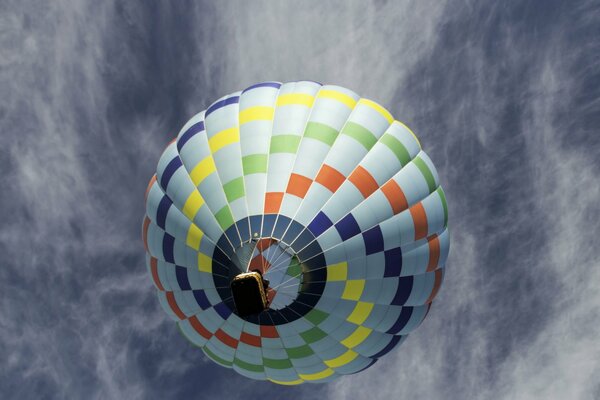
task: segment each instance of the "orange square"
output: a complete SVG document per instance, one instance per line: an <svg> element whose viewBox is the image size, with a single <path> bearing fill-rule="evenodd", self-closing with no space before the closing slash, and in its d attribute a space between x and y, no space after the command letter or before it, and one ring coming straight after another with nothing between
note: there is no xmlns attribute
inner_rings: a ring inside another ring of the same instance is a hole
<svg viewBox="0 0 600 400"><path fill-rule="evenodd" d="M305 196L312 183L312 180L308 178L298 174L292 173L286 191L288 193L296 196L302 198Z"/></svg>

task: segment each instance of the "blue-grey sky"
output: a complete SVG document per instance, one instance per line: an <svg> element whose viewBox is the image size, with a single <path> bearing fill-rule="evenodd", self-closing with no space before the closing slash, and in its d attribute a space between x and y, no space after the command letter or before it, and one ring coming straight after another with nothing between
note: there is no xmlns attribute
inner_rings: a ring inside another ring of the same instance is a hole
<svg viewBox="0 0 600 400"><path fill-rule="evenodd" d="M0 398L13 399L73 399L256 398L415 399L600 399L600 178L600 4L596 1L421 1L191 2L33 1L3 0L0 5ZM184 339L160 307L146 271L140 235L145 187L164 147L190 117L221 96L263 80L292 81L300 78L341 85L379 102L414 130L436 165L448 199L452 240L445 282L426 321L402 345L365 372L325 384L290 388L249 380L212 363Z"/></svg>

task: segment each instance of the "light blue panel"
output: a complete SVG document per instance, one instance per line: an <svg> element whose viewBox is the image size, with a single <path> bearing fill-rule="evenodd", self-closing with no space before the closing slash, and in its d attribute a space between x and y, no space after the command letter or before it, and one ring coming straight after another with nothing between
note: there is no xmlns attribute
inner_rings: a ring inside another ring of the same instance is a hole
<svg viewBox="0 0 600 400"><path fill-rule="evenodd" d="M355 110L350 116L349 120L362 126L369 130L377 138L383 135L390 125L385 118L371 107L359 103L355 108Z"/></svg>
<svg viewBox="0 0 600 400"><path fill-rule="evenodd" d="M384 276L385 268L385 256L383 252L378 252L380 253L375 253L367 256L367 269L366 276L368 280L381 278Z"/></svg>
<svg viewBox="0 0 600 400"><path fill-rule="evenodd" d="M268 358L286 358L281 356L280 350L282 350L283 346L281 339L277 338L270 338L262 337L261 340L263 352L263 355ZM280 354L278 357L276 354Z"/></svg>
<svg viewBox="0 0 600 400"><path fill-rule="evenodd" d="M322 185L313 183L308 191L302 204L295 217L296 221L305 226L309 226L308 225L320 210L322 205L330 198L332 193Z"/></svg>
<svg viewBox="0 0 600 400"><path fill-rule="evenodd" d="M304 366L300 366L296 368L295 368L299 374L315 374L320 372L328 368L323 362L315 364Z"/></svg>
<svg viewBox="0 0 600 400"><path fill-rule="evenodd" d="M336 344L331 346L325 350L319 353L318 356L325 361L326 360L331 360L336 358L342 355L348 351L348 348L344 346L338 342L336 342Z"/></svg>
<svg viewBox="0 0 600 400"><path fill-rule="evenodd" d="M422 245L405 252L403 248L402 257L402 267L401 276L408 276L421 274L425 272L428 264L429 258L429 247L426 240L418 241Z"/></svg>
<svg viewBox="0 0 600 400"><path fill-rule="evenodd" d="M385 308L385 313L382 318L374 329L375 330L381 332L386 332L393 327L398 320L400 316L402 310L401 306L390 305L388 306L381 306Z"/></svg>
<svg viewBox="0 0 600 400"><path fill-rule="evenodd" d="M191 223L175 206L171 206L168 211L166 219L165 229L167 233L186 244L187 234Z"/></svg>
<svg viewBox="0 0 600 400"><path fill-rule="evenodd" d="M304 339L302 339L297 333L296 335L284 336L281 337L281 339L285 348L292 348L304 345L305 343Z"/></svg>
<svg viewBox="0 0 600 400"><path fill-rule="evenodd" d="M332 299L340 299L345 287L345 281L328 281L325 286L322 297L328 297Z"/></svg>
<svg viewBox="0 0 600 400"><path fill-rule="evenodd" d="M406 210L379 224L384 238L385 250L391 249L413 241L415 233L414 230L414 223L409 210Z"/></svg>
<svg viewBox="0 0 600 400"><path fill-rule="evenodd" d="M271 120L255 120L246 123L240 126L240 139L242 155L243 156L255 154L268 154L269 150L271 135L270 137L272 122Z"/></svg>
<svg viewBox="0 0 600 400"><path fill-rule="evenodd" d="M195 346L201 347L206 344L207 340L195 331L195 329L191 325L188 319L177 322L177 323L182 332L188 340L192 342Z"/></svg>
<svg viewBox="0 0 600 400"><path fill-rule="evenodd" d="M394 215L390 204L387 198L381 190L377 190L367 199L365 199L364 205L368 207L370 211L374 214L377 221L382 221L386 220L390 218Z"/></svg>
<svg viewBox="0 0 600 400"><path fill-rule="evenodd" d="M365 302L376 303L380 295L382 288L383 283L381 279L373 279L371 280L366 280L364 289L362 294L360 300Z"/></svg>
<svg viewBox="0 0 600 400"><path fill-rule="evenodd" d="M333 314L329 314L327 318L322 321L318 326L320 329L329 334L331 332L332 332L337 329L343 324L345 323L345 319Z"/></svg>
<svg viewBox="0 0 600 400"><path fill-rule="evenodd" d="M315 308L321 311L325 312L329 314L336 308L339 301L339 296L337 297L330 297L322 296L319 300Z"/></svg>
<svg viewBox="0 0 600 400"><path fill-rule="evenodd" d="M314 351L316 355L318 355L325 351L329 348L336 345L340 344L334 339L330 336L325 336L325 337L315 342L311 343L308 344L310 348Z"/></svg>
<svg viewBox="0 0 600 400"><path fill-rule="evenodd" d="M230 336L239 341L241 333L241 329L233 324L229 322L229 318L221 327L221 331L222 330ZM236 314L231 314L234 315Z"/></svg>
<svg viewBox="0 0 600 400"><path fill-rule="evenodd" d="M387 311L388 305L375 304L372 310L365 321L361 325L375 330L376 330L381 321L383 320Z"/></svg>
<svg viewBox="0 0 600 400"><path fill-rule="evenodd" d="M391 277L389 278L383 278L381 287L380 294L377 301L378 304L390 304L394 298L397 292L398 288L398 278Z"/></svg>
<svg viewBox="0 0 600 400"><path fill-rule="evenodd" d="M362 258L366 253L366 251L363 238L361 234L359 234L347 240L343 243L348 259Z"/></svg>
<svg viewBox="0 0 600 400"><path fill-rule="evenodd" d="M244 176L245 181L246 197L248 205L248 210L250 215L259 215L263 213L264 207L264 200L266 184L266 174L262 173L258 173Z"/></svg>
<svg viewBox="0 0 600 400"><path fill-rule="evenodd" d="M266 358L272 359L279 360L287 359L288 357L287 353L284 349L283 344L280 340L279 342L279 346L267 347L263 345L262 349L263 357Z"/></svg>
<svg viewBox="0 0 600 400"><path fill-rule="evenodd" d="M416 165L412 161L399 172L393 178L401 188L408 202L409 206L413 205L426 197L429 193L429 187L423 175Z"/></svg>
<svg viewBox="0 0 600 400"><path fill-rule="evenodd" d="M315 365L319 363L322 365L322 360L314 354L309 356L301 358L291 358L290 360L292 364L296 370L303 367L309 367Z"/></svg>
<svg viewBox="0 0 600 400"><path fill-rule="evenodd" d="M260 372L250 371L238 366L235 364L233 364L232 367L236 372L248 378L258 380L266 380L266 375L264 372Z"/></svg>
<svg viewBox="0 0 600 400"><path fill-rule="evenodd" d="M319 236L317 240L321 248L325 251L327 251L337 245L342 243L342 240L340 236L335 227L331 227L326 231Z"/></svg>
<svg viewBox="0 0 600 400"><path fill-rule="evenodd" d="M444 211L441 199L437 192L434 192L421 202L425 210L427 216L428 226L428 237L435 233L440 232L445 228L444 223Z"/></svg>
<svg viewBox="0 0 600 400"><path fill-rule="evenodd" d="M224 322L224 321L221 317L213 308L210 308L196 315L197 318L204 327L213 334L217 331Z"/></svg>
<svg viewBox="0 0 600 400"><path fill-rule="evenodd" d="M338 221L348 213L353 210L356 206L364 200L363 196L353 183L349 181L345 181L327 203L323 206L322 210L329 218L334 223Z"/></svg>
<svg viewBox="0 0 600 400"><path fill-rule="evenodd" d="M249 334L256 336L260 336L260 326L249 322L244 321L243 327L243 331Z"/></svg>
<svg viewBox="0 0 600 400"><path fill-rule="evenodd" d="M174 265L158 259L157 264L157 270L160 281L166 291L172 291L178 289L179 287L176 277Z"/></svg>
<svg viewBox="0 0 600 400"><path fill-rule="evenodd" d="M232 180L243 176L242 167L241 154L239 142L236 142L221 148L213 155L214 160L218 170L218 174L223 185L231 181Z"/></svg>
<svg viewBox="0 0 600 400"><path fill-rule="evenodd" d="M357 208L353 210L352 214L363 232L373 227L382 221L377 219L377 214L371 206L369 202L364 202L357 207Z"/></svg>
<svg viewBox="0 0 600 400"><path fill-rule="evenodd" d="M210 155L210 150L205 131L201 131L190 138L183 146L179 154L181 160L188 174L205 158Z"/></svg>
<svg viewBox="0 0 600 400"><path fill-rule="evenodd" d="M159 260L164 260L162 249L162 239L164 235L161 229L152 222L148 225L147 236L146 235L147 240L148 250L151 255Z"/></svg>
<svg viewBox="0 0 600 400"><path fill-rule="evenodd" d="M213 173L208 176L200 183L198 188L200 193L204 199L206 203L214 213L218 212L221 208L227 204L226 198L223 190L221 182L217 173Z"/></svg>
<svg viewBox="0 0 600 400"><path fill-rule="evenodd" d="M236 352L236 358L237 358L243 361L257 365L262 365L263 361L262 360L262 352L261 348L246 344L242 342L239 342Z"/></svg>
<svg viewBox="0 0 600 400"><path fill-rule="evenodd" d="M206 343L205 348L209 349L210 351L222 359L231 362L233 361L234 355L232 351L229 351L230 348L224 345L214 336Z"/></svg>
<svg viewBox="0 0 600 400"><path fill-rule="evenodd" d="M314 326L304 318L298 318L297 320L284 324L279 325L275 326L280 337L289 336L294 336L301 332L311 329Z"/></svg>
<svg viewBox="0 0 600 400"><path fill-rule="evenodd" d="M353 138L344 134L339 134L336 140L324 163L333 167L334 168L347 178L357 165L360 160L368 153L365 147Z"/></svg>
<svg viewBox="0 0 600 400"><path fill-rule="evenodd" d="M365 257L363 256L348 260L348 275L347 280L357 280L362 279L362 280L366 279L367 266Z"/></svg>
<svg viewBox="0 0 600 400"><path fill-rule="evenodd" d="M280 210L279 214L287 216L293 219L294 216L303 199L291 194L285 193L283 201Z"/></svg>
<svg viewBox="0 0 600 400"><path fill-rule="evenodd" d="M300 144L294 166L294 172L314 180L326 156L330 150L331 147L321 141L310 137L303 137Z"/></svg>
<svg viewBox="0 0 600 400"><path fill-rule="evenodd" d="M279 90L278 88L267 86L262 86L260 87L256 87L249 90L245 91L240 95L240 99L239 104L241 110L254 106L274 106Z"/></svg>
<svg viewBox="0 0 600 400"><path fill-rule="evenodd" d="M381 187L386 182L399 170L401 166L399 161L395 154L385 145L381 142L377 142L361 162L361 166L366 169Z"/></svg>
<svg viewBox="0 0 600 400"><path fill-rule="evenodd" d="M197 303L195 299L191 290L184 291L178 291L174 292L174 296L176 301L180 308L188 318L202 311L202 310Z"/></svg>
<svg viewBox="0 0 600 400"><path fill-rule="evenodd" d="M419 298L422 291L424 290L426 281L423 278L424 275L419 275L414 277L413 276L413 281L412 288L411 292L405 303L406 306L410 306L419 305L423 303L416 303L415 300Z"/></svg>
<svg viewBox="0 0 600 400"><path fill-rule="evenodd" d="M430 295L433 289L435 280L435 272L427 273L415 276L413 280L414 282L418 281L421 286L421 292L412 292L406 303L412 305L417 305L424 304Z"/></svg>
<svg viewBox="0 0 600 400"><path fill-rule="evenodd" d="M209 139L224 130L238 125L238 103L233 103L220 108L214 111L207 116L205 116L205 128ZM231 98L235 97L235 93L226 97Z"/></svg>
<svg viewBox="0 0 600 400"><path fill-rule="evenodd" d="M390 127L387 132L388 133L393 136L397 139L402 143L409 153L411 159L415 157L421 149L415 137L403 123L398 121L394 121Z"/></svg>
<svg viewBox="0 0 600 400"><path fill-rule="evenodd" d="M204 289L204 291L211 305L216 305L220 303L221 302L221 298L218 293L216 289L211 287L212 288L208 288Z"/></svg>

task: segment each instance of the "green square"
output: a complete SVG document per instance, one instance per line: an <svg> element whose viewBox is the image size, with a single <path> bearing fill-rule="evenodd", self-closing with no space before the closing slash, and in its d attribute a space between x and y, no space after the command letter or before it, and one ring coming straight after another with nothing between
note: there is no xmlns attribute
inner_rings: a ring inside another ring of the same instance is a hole
<svg viewBox="0 0 600 400"><path fill-rule="evenodd" d="M231 213L230 209L228 205L226 205L215 214L217 221L221 227L224 231L232 225L233 225L233 217Z"/></svg>
<svg viewBox="0 0 600 400"><path fill-rule="evenodd" d="M448 221L448 211L446 197L444 192L441 186L439 186L437 190L437 192L440 198L443 207L444 213L444 225L446 228Z"/></svg>
<svg viewBox="0 0 600 400"><path fill-rule="evenodd" d="M315 122L308 122L304 135L304 136L308 138L312 138L320 141L330 146L333 144L339 132L335 129L328 126L324 124Z"/></svg>
<svg viewBox="0 0 600 400"><path fill-rule="evenodd" d="M261 365L257 365L249 363L246 362L237 358L235 358L233 362L234 364L243 369L254 372L264 372L264 367Z"/></svg>
<svg viewBox="0 0 600 400"><path fill-rule="evenodd" d="M244 196L245 194L243 176L238 178L234 179L227 183L223 185L224 192L229 203L233 202L235 200Z"/></svg>
<svg viewBox="0 0 600 400"><path fill-rule="evenodd" d="M291 359L295 359L307 357L315 353L314 352L308 345L303 345L298 347L292 348L287 348L286 351L288 355Z"/></svg>
<svg viewBox="0 0 600 400"><path fill-rule="evenodd" d="M270 149L270 153L290 153L295 154L299 145L301 137L296 135L280 135L276 136L272 136L271 139Z"/></svg>
<svg viewBox="0 0 600 400"><path fill-rule="evenodd" d="M275 359L263 358L263 362L264 366L269 368L276 369L285 369L292 368L292 365L289 359Z"/></svg>
<svg viewBox="0 0 600 400"><path fill-rule="evenodd" d="M267 173L267 160L268 156L265 154L252 154L254 155L249 155L242 158L243 170L244 175L247 175L257 173Z"/></svg>
<svg viewBox="0 0 600 400"><path fill-rule="evenodd" d="M429 192L431 193L436 190L436 185L434 177L426 163L419 157L416 157L413 161L414 163L418 168L421 172L425 179L427 183L429 188Z"/></svg>
<svg viewBox="0 0 600 400"><path fill-rule="evenodd" d="M402 143L396 138L390 134L386 133L381 137L380 142L387 146L395 155L401 164L403 166L407 164L410 160L410 154Z"/></svg>
<svg viewBox="0 0 600 400"><path fill-rule="evenodd" d="M369 151L377 141L377 138L367 129L360 125L356 123L351 122L347 122L342 131L342 133L353 138L366 148Z"/></svg>
<svg viewBox="0 0 600 400"><path fill-rule="evenodd" d="M312 324L317 325L319 324L329 316L330 315L320 310L316 309L313 308L310 312L305 315L304 318L311 322Z"/></svg>
<svg viewBox="0 0 600 400"><path fill-rule="evenodd" d="M300 333L300 336L308 343L313 343L327 336L327 334L323 331L317 327L315 327L311 329L302 333Z"/></svg>

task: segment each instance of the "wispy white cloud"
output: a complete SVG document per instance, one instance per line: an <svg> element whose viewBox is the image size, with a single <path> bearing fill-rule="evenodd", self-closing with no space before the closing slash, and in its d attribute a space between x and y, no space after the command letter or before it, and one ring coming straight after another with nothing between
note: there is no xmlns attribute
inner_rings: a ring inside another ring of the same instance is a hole
<svg viewBox="0 0 600 400"><path fill-rule="evenodd" d="M203 394L235 398L276 393L291 398L314 397L317 392L333 399L405 397L426 398L594 398L600 395L593 374L600 366L595 328L600 320L599 273L597 251L599 185L596 136L584 135L598 109L598 97L588 93L600 66L583 56L598 44L585 35L600 17L592 2L582 2L565 13L548 11L547 20L516 4L506 6L432 1L327 3L233 3L139 8L131 3L56 2L6 3L0 6L0 165L1 249L0 355L9 373L0 377L0 389L16 398L151 398ZM401 347L364 372L325 386L286 388L248 380L212 364L184 340L158 306L145 268L139 235L144 187L163 145L187 118L217 97L260 80L312 79L346 86L387 106L395 115L413 127L437 165L449 200L452 244L446 281L426 321Z"/></svg>

